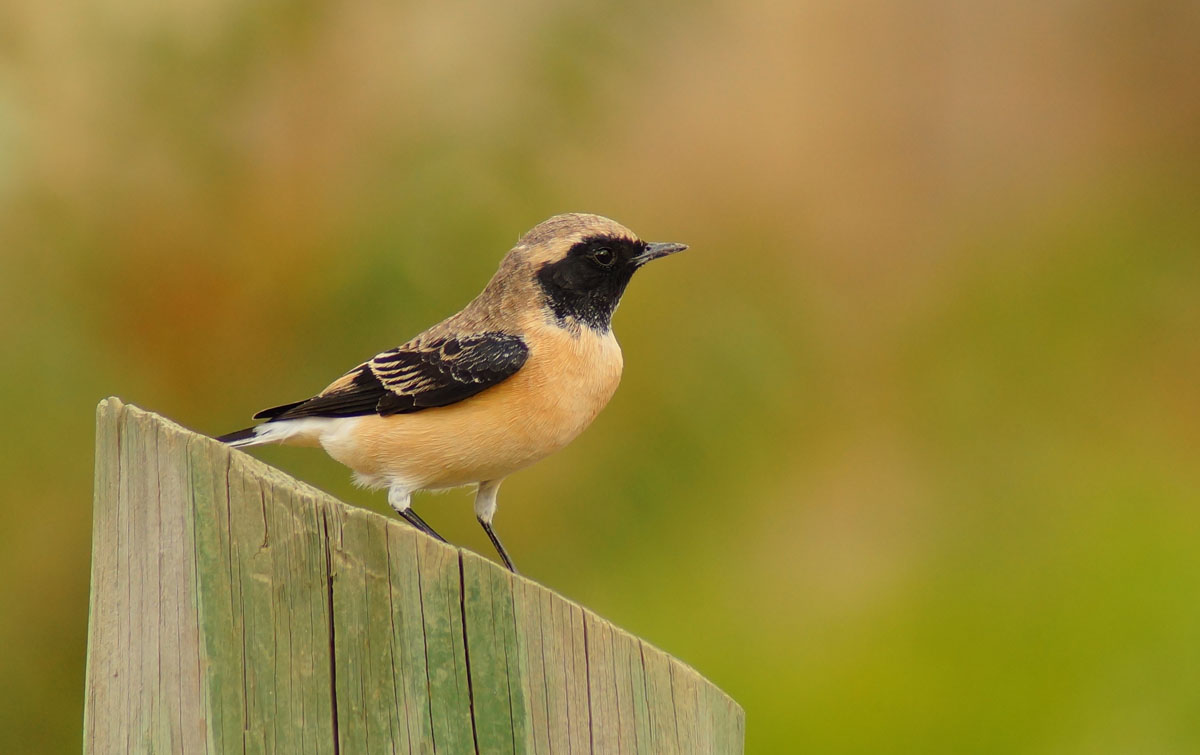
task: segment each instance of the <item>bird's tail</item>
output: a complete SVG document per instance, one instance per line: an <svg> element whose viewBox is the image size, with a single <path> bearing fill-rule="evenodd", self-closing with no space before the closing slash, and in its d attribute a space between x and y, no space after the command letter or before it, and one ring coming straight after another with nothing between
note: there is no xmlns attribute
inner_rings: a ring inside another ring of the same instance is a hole
<svg viewBox="0 0 1200 755"><path fill-rule="evenodd" d="M261 444L271 442L270 439L260 432L266 426L261 425L243 429L220 436L215 439L236 448Z"/></svg>
<svg viewBox="0 0 1200 755"><path fill-rule="evenodd" d="M317 445L322 434L338 425L355 418L306 417L295 419L281 419L271 420L252 427L236 431L215 439L237 448L273 443L280 443L294 445Z"/></svg>

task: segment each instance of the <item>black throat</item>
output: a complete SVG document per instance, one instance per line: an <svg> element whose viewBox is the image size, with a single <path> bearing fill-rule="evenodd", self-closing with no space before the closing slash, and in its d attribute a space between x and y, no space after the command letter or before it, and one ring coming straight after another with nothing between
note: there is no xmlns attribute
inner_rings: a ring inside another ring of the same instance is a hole
<svg viewBox="0 0 1200 755"><path fill-rule="evenodd" d="M581 241L561 260L543 265L535 275L547 299L547 305L560 325L569 326L574 322L598 332L606 332L611 329L612 316L637 266L632 260L642 249L642 245L634 240L597 237ZM612 250L617 257L610 267L600 267L591 256L600 247Z"/></svg>

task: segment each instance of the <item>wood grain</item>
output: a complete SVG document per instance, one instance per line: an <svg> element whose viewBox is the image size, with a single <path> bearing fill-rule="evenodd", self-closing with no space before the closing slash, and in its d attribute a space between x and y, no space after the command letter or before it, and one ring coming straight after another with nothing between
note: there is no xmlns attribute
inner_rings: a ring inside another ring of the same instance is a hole
<svg viewBox="0 0 1200 755"><path fill-rule="evenodd" d="M349 506L238 451L113 398L98 408L92 574L85 719L85 753L290 753L741 753L745 715L736 703L686 665L569 600L472 553L434 541L396 520Z"/></svg>

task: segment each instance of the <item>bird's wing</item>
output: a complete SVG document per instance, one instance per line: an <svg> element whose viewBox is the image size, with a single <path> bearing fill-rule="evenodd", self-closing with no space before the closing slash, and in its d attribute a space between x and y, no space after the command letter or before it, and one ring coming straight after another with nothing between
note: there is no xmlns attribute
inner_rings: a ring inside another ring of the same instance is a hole
<svg viewBox="0 0 1200 755"><path fill-rule="evenodd" d="M306 417L340 417L370 414L388 415L414 412L459 402L503 381L517 372L527 359L529 351L521 336L500 332L486 332L472 335L427 339L419 338L395 349L383 352L347 373L313 398L264 410L255 415L256 419L279 420Z"/></svg>

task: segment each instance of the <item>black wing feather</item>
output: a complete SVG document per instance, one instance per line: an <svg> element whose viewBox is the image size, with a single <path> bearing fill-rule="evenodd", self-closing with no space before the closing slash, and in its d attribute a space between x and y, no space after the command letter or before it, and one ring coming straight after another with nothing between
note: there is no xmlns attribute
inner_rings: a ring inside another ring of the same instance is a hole
<svg viewBox="0 0 1200 755"><path fill-rule="evenodd" d="M262 411L255 417L277 420L307 417L344 417L378 413L382 415L409 413L457 403L501 382L516 373L528 358L528 348L519 336L500 332L488 332L470 336L419 341L382 353L349 373L352 379L311 399Z"/></svg>
<svg viewBox="0 0 1200 755"><path fill-rule="evenodd" d="M298 406L305 403L305 401L298 401L262 410L254 415L252 419L273 419Z"/></svg>

